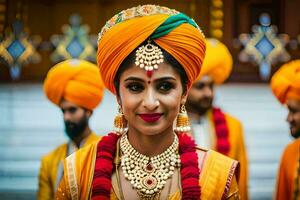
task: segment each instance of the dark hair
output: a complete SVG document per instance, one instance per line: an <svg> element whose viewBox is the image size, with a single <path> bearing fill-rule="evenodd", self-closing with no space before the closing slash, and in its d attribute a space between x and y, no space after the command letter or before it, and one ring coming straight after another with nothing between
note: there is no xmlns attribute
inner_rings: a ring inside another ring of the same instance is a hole
<svg viewBox="0 0 300 200"><path fill-rule="evenodd" d="M180 75L182 87L183 87L183 93L185 93L187 89L188 79L187 75L185 71L181 65L173 56L163 49L161 48L164 57L164 61L172 66L176 72ZM123 72L131 65L134 64L135 56L135 54L136 50L140 47L138 47L128 55L121 64L116 74L114 81L114 85L116 89L117 95L119 96L120 77ZM139 46L146 44L144 43Z"/></svg>

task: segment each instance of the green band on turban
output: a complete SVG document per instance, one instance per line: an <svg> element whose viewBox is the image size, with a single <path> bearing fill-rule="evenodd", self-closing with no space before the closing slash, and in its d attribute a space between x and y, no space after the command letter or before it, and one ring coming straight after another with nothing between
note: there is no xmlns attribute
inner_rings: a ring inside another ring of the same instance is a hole
<svg viewBox="0 0 300 200"><path fill-rule="evenodd" d="M188 23L197 28L197 24L190 18L184 14L182 13L178 13L180 14L173 15L166 19L164 23L160 25L150 37L150 39L154 39L159 38L169 33L177 27L184 23Z"/></svg>

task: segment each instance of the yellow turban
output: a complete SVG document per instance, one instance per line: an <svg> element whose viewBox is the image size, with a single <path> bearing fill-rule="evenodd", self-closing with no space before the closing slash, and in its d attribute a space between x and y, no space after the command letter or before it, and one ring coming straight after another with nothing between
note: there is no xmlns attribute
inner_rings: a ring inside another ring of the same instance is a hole
<svg viewBox="0 0 300 200"><path fill-rule="evenodd" d="M271 80L271 87L273 92L277 98L282 104L286 103L287 98L288 99L293 99L300 100L300 60L295 60L283 65L273 76Z"/></svg>
<svg viewBox="0 0 300 200"><path fill-rule="evenodd" d="M53 102L54 104L59 105L60 101L63 99L67 100L79 106L83 107L87 109L92 110L99 104L102 99L103 95L104 86L97 66L89 62L83 60L71 59L59 63L50 69L44 82L44 91L49 100Z"/></svg>
<svg viewBox="0 0 300 200"><path fill-rule="evenodd" d="M206 39L206 54L204 60L199 77L197 79L198 81L202 77L206 75L210 76L213 79L215 83L220 84L224 82L229 76L231 72L233 63L232 57L229 51L225 45L219 41L215 39Z"/></svg>
<svg viewBox="0 0 300 200"><path fill-rule="evenodd" d="M121 12L108 21L99 35L97 59L101 74L106 87L115 94L114 79L120 65L127 56L135 49L146 40L152 36L155 31L161 31L158 37L152 39L153 41L162 48L173 56L183 67L188 77L190 85L194 81L199 74L205 52L205 46L204 37L200 30L196 24L192 25L190 24L196 23L189 18L182 19L183 14L171 9L163 7L151 5L145 5L132 8ZM188 22L180 23L185 20Z"/></svg>

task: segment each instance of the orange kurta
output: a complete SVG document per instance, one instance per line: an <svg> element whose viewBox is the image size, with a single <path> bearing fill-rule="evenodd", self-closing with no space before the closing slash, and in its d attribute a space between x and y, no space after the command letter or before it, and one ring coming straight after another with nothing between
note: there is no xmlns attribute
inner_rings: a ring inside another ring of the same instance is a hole
<svg viewBox="0 0 300 200"><path fill-rule="evenodd" d="M293 199L300 200L300 196L299 192L297 197L293 197L294 192L296 189L296 180L297 173L297 169L299 170L300 148L300 139L296 139L296 140L288 145L285 149L281 160L278 177L277 178L277 188L275 200L291 200ZM298 186L298 191L300 191L300 177L298 177Z"/></svg>
<svg viewBox="0 0 300 200"><path fill-rule="evenodd" d="M240 121L226 113L224 113L225 115L225 119L227 123L229 134L230 152L229 150L228 156L233 159L239 161L240 165L239 190L241 198L241 199L246 200L248 199L248 163L246 149L244 140L244 136L242 124L241 125ZM212 139L212 144L211 149L216 150L216 135L213 121L212 110L208 111L205 117L208 118L209 122L209 127L210 125L209 131L213 134ZM198 133L194 133L192 134L196 134Z"/></svg>
<svg viewBox="0 0 300 200"><path fill-rule="evenodd" d="M54 197L55 192L55 188L58 186L57 179L58 170L59 166L67 156L68 147L67 143L61 145L51 152L43 157L41 163L41 165L39 175L39 187L37 195L37 199L42 200L52 200ZM84 147L98 140L100 138L93 133L87 137L85 142L82 147Z"/></svg>
<svg viewBox="0 0 300 200"><path fill-rule="evenodd" d="M200 176L199 184L201 188L201 197L204 199L211 199L216 200L221 199L226 190L226 195L225 199L239 199L238 188L236 180L237 166L237 162L216 152L199 149L201 152L206 154L205 158L199 164L203 166ZM64 164L64 169L66 172L56 194L56 199L78 199L82 200L91 198L91 188L94 172L94 167L96 158L97 142L85 148L81 149L67 158ZM181 197L180 190L169 196L169 200L179 200ZM111 200L118 200L114 187L111 192Z"/></svg>

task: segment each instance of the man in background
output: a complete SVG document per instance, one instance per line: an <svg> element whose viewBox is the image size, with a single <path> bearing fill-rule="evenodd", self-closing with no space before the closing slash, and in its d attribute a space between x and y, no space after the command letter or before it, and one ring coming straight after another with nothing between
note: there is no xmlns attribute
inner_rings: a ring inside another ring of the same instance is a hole
<svg viewBox="0 0 300 200"><path fill-rule="evenodd" d="M277 178L276 200L300 200L300 60L296 60L288 63L282 66L273 76L271 80L271 87L274 94L281 103L287 106L288 112L287 121L290 127L290 132L294 140L294 141L287 145L284 151L281 159L280 166Z"/></svg>
<svg viewBox="0 0 300 200"><path fill-rule="evenodd" d="M97 66L84 60L73 59L71 60L67 60L57 64L49 70L44 83L44 91L49 100L59 107L63 114L63 118L65 126L65 131L70 140L69 142L61 145L51 152L42 158L39 176L39 186L37 196L39 200L54 199L55 192L63 175L63 165L62 163L65 158L80 148L86 146L99 139L89 126L89 120L94 110L101 101L103 96L104 86Z"/></svg>
<svg viewBox="0 0 300 200"><path fill-rule="evenodd" d="M194 137L197 144L201 147L215 150L240 162L240 167L239 190L242 200L248 200L248 191L247 187L248 171L247 173L248 166L242 126L238 120L213 105L214 95L214 88L215 84L221 84L228 78L232 69L232 63L233 65L232 57L226 46L216 39L207 39L206 44L206 53L200 75L191 88L188 95L186 106L189 117L191 121L193 138Z"/></svg>

